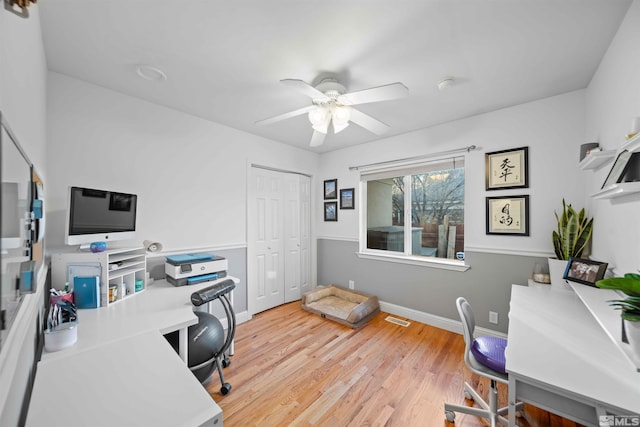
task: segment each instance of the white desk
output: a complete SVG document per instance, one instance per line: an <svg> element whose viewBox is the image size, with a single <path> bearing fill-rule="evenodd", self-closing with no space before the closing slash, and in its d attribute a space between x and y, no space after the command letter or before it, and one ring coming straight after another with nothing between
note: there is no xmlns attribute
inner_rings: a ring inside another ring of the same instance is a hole
<svg viewBox="0 0 640 427"><path fill-rule="evenodd" d="M79 352L75 352L68 357L41 362L38 366L26 423L26 427L59 427L164 426L223 427L222 411L196 378L189 370L161 334L152 331Z"/></svg>
<svg viewBox="0 0 640 427"><path fill-rule="evenodd" d="M107 307L79 311L78 342L69 348L54 353L44 353L38 365L27 418L27 427L52 426L68 427L81 426L137 426L141 425L198 427L203 426L222 427L222 411L186 365L187 355L187 327L198 322L189 298L193 292L230 278L237 284L239 280L233 277L188 286L176 287L163 280L156 281L141 293ZM162 335L176 330L180 330L180 358Z"/></svg>
<svg viewBox="0 0 640 427"><path fill-rule="evenodd" d="M229 276L221 279L185 286L176 287L164 280L156 280L141 293L110 305L96 309L86 309L78 311L78 342L70 348L51 353L45 352L42 356L42 360L68 357L72 353L79 352L122 339L126 337L156 330L163 334L180 330L180 349L179 354L186 363L187 357L187 327L198 322L190 300L190 295L195 291L229 279L238 284L240 279Z"/></svg>
<svg viewBox="0 0 640 427"><path fill-rule="evenodd" d="M509 426L516 426L514 405L516 398L588 426L598 426L598 415L629 415L640 414L640 375L608 336L576 294L571 289L555 289L551 286L531 287L513 285L512 290L509 317L509 340L506 352L506 369L509 374Z"/></svg>

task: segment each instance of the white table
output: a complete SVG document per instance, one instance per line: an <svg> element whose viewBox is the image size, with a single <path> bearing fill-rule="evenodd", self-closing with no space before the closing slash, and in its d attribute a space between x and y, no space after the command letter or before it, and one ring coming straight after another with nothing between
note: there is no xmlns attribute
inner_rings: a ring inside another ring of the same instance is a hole
<svg viewBox="0 0 640 427"><path fill-rule="evenodd" d="M598 415L631 415L640 414L640 375L628 359L607 335L600 325L580 299L571 289L557 289L551 286L530 287L514 285L512 289L509 317L508 345L506 351L506 369L509 375L509 426L515 426L515 406L516 398L588 426L599 426Z"/></svg>
<svg viewBox="0 0 640 427"><path fill-rule="evenodd" d="M155 331L164 334L178 330L180 334L180 344L179 353L186 364L187 358L187 327L196 324L198 320L193 311L193 306L190 301L190 297L193 292L231 278L238 285L239 279L231 276L220 279L186 286L175 287L165 280L156 280L138 295L132 296L106 307L78 310L78 342L70 348L52 353L44 352L42 356L42 360L68 357L71 353L79 352L119 340L125 337L151 331Z"/></svg>
<svg viewBox="0 0 640 427"><path fill-rule="evenodd" d="M222 411L186 365L187 357L187 328L198 321L189 297L195 291L229 279L239 283L235 276L188 286L175 287L164 280L156 281L141 293L103 308L79 310L78 339L76 344L64 350L44 354L38 364L26 423L27 427L52 426L68 427L81 426L139 426L143 425L199 427L203 426L222 427ZM176 330L180 331L180 351L178 355L162 335Z"/></svg>
<svg viewBox="0 0 640 427"><path fill-rule="evenodd" d="M26 422L26 427L61 427L164 426L223 427L222 411L196 378L188 369L162 335L156 332L147 332L60 358L39 362Z"/></svg>

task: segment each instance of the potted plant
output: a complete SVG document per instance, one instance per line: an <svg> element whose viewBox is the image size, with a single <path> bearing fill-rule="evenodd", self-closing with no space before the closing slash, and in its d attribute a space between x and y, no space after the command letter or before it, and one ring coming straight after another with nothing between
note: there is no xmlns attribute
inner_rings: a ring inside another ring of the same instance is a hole
<svg viewBox="0 0 640 427"><path fill-rule="evenodd" d="M598 288L617 290L624 292L628 298L607 301L616 309L621 310L621 315L624 331L622 336L626 335L628 341L633 351L640 356L640 274L628 273L621 277L613 277L600 280L595 283Z"/></svg>
<svg viewBox="0 0 640 427"><path fill-rule="evenodd" d="M558 228L552 232L552 241L556 258L549 258L549 267L552 285L558 285L562 283L562 277L566 268L567 262L570 258L581 258L587 253L593 229L593 218L588 218L584 208L579 211L577 211L562 199L563 209L561 215L554 211Z"/></svg>

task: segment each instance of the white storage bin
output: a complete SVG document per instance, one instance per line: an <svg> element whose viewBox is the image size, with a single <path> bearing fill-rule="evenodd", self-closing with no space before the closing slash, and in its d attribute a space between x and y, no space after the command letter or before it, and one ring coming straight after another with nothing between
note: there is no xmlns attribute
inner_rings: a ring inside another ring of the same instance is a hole
<svg viewBox="0 0 640 427"><path fill-rule="evenodd" d="M70 322L61 324L54 329L48 329L44 331L44 347L47 352L55 352L69 347L73 345L77 342L77 334L78 322Z"/></svg>

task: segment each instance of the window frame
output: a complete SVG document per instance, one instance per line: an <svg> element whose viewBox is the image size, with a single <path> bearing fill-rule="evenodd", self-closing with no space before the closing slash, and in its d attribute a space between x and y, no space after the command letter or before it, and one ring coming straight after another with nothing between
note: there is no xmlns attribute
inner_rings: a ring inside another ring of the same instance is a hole
<svg viewBox="0 0 640 427"><path fill-rule="evenodd" d="M463 260L416 255L411 253L412 241L412 212L411 208L412 200L411 192L405 193L404 202L404 252L367 248L367 241L368 228L367 224L368 194L367 188L368 182L377 179L374 177L366 178L370 175L375 174L376 169L368 169L360 172L358 191L359 195L358 200L359 212L359 249L356 255L360 258L396 263L422 266L464 272L471 267ZM422 167L428 169L429 164L439 163L453 158L452 157L434 158L412 164L399 164L394 167L381 169L378 171L392 174L398 170L396 177L403 176L404 188L411 188L412 176L421 172L414 172ZM467 185L466 176L464 185L465 191L464 203L466 207L466 189ZM464 163L464 156L456 156L456 158L463 157L463 164L462 168L466 170Z"/></svg>

